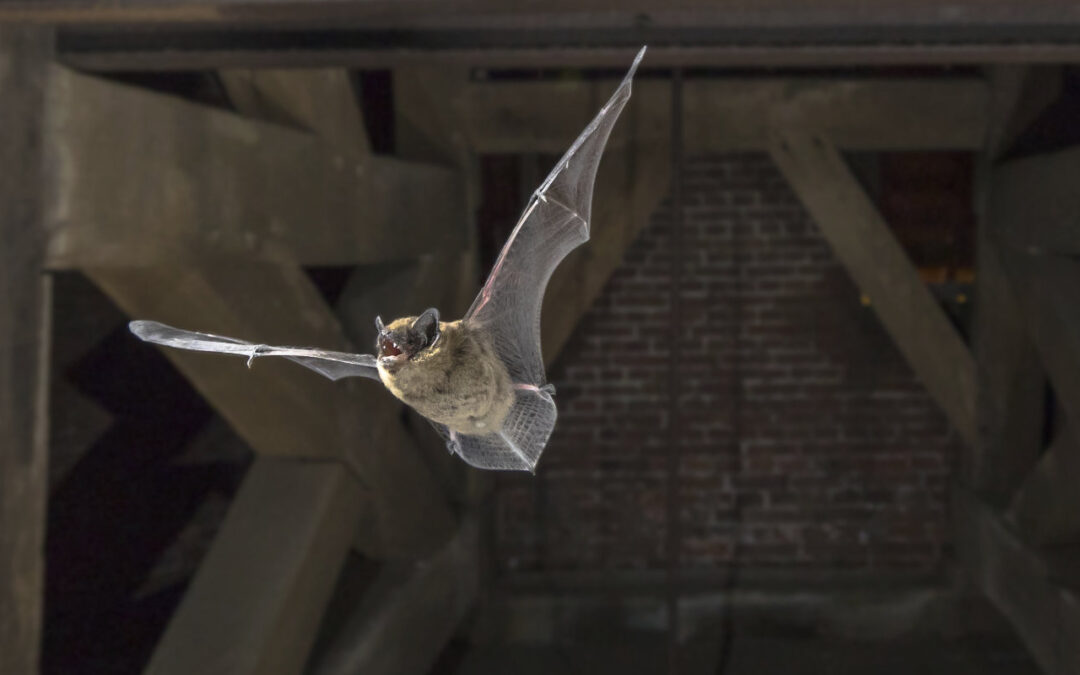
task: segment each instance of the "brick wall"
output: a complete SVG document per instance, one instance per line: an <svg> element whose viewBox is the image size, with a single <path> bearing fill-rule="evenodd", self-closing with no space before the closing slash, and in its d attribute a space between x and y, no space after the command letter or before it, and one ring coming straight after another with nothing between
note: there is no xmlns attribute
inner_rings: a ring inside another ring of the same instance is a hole
<svg viewBox="0 0 1080 675"><path fill-rule="evenodd" d="M947 424L903 360L768 157L757 153L691 158L685 169L685 276L682 381L682 557L686 567L708 568L738 559L751 566L861 569L926 569L939 562L947 533L945 492L954 446ZM670 207L664 205L578 329L549 378L557 386L560 421L536 475L500 475L496 497L497 560L503 570L596 570L663 567L665 527L665 474L669 301Z"/></svg>

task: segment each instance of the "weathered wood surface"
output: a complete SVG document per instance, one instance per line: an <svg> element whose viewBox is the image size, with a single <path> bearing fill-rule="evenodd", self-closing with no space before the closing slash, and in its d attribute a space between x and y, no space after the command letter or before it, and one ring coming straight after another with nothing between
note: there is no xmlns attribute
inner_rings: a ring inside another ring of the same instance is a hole
<svg viewBox="0 0 1080 675"><path fill-rule="evenodd" d="M377 382L357 378L334 382L283 359L257 359L249 370L242 358L166 349L164 353L253 449L261 455L342 460L353 469L370 492L376 516L364 522L365 551L377 556L415 556L433 551L452 533L454 519L439 488L401 425L369 422L398 415L399 405ZM86 273L129 315L267 344L291 344L353 351L342 332L340 324L306 274L296 264L186 254L170 266L86 269Z"/></svg>
<svg viewBox="0 0 1080 675"><path fill-rule="evenodd" d="M990 211L995 220L995 231L1001 245L1033 253L1043 252L1052 254L1071 255L1080 254L1080 190L1076 189L1075 177L1080 169L1080 146L1007 162L995 168L992 187Z"/></svg>
<svg viewBox="0 0 1080 675"><path fill-rule="evenodd" d="M976 371L972 355L918 275L915 268L831 141L821 132L808 130L796 119L778 123L776 135L770 147L772 157L857 285L872 301L873 307L900 351L964 440L970 444L976 442Z"/></svg>
<svg viewBox="0 0 1080 675"><path fill-rule="evenodd" d="M464 210L460 181L446 169L383 157L361 156L308 134L79 74L57 66L52 72L49 97L56 114L51 117L49 159L51 167L48 264L55 269L171 262L183 247L194 247L272 259L274 250L284 248L302 265L354 264L411 258L426 252L460 250L466 245L462 230L446 225Z"/></svg>
<svg viewBox="0 0 1080 675"><path fill-rule="evenodd" d="M354 534L364 514L364 492L358 481L342 464L330 462L306 462L261 458L251 467L215 540L157 648L146 671L150 675L231 674L273 675L299 673L305 661Z"/></svg>
<svg viewBox="0 0 1080 675"><path fill-rule="evenodd" d="M972 79L928 80L729 80L691 79L684 88L684 127L690 150L702 153L765 149L770 139L770 112L780 106L798 110L805 122L828 136L838 146L847 150L973 149L981 147L985 133L988 91L983 81ZM442 105L460 121L461 132L476 152L534 152L560 154L592 118L616 84L614 80L570 81L464 83L446 91ZM633 113L618 125L634 129L620 138L636 144L667 143L671 128L668 83L643 77L634 83ZM613 137L608 148L618 148L621 140Z"/></svg>
<svg viewBox="0 0 1080 675"><path fill-rule="evenodd" d="M44 546L46 521L48 440L47 435L49 327L51 308L48 278L41 275L46 235L42 225L42 145L48 66L52 56L52 36L50 31L0 25L0 158L4 178L0 182L0 314L0 673L38 673L44 594Z"/></svg>
<svg viewBox="0 0 1080 675"><path fill-rule="evenodd" d="M1080 542L1080 479L1080 442L1070 429L1064 429L1023 479L1009 509L1009 516L1015 521L1024 540L1036 545L1059 544L1072 544Z"/></svg>
<svg viewBox="0 0 1080 675"><path fill-rule="evenodd" d="M964 482L992 505L1000 508L1008 504L1017 488L1037 460L1042 449L1046 378L1015 291L1003 266L999 249L989 230L992 226L985 199L980 199L976 255L977 273L972 339L972 349L976 363L978 383L977 404L978 442L966 450L962 473ZM981 168L978 185L987 197L989 166Z"/></svg>
<svg viewBox="0 0 1080 675"><path fill-rule="evenodd" d="M1053 568L1039 555L1027 547L994 510L964 488L956 487L953 491L953 516L956 520L956 548L958 557L972 576L976 584L1012 624L1046 675L1073 675L1080 671L1080 598L1074 590L1067 590L1055 584Z"/></svg>
<svg viewBox="0 0 1080 675"><path fill-rule="evenodd" d="M998 243L1003 263L1015 290L1029 334L1036 347L1049 379L1070 423L1070 430L1080 438L1080 313L1076 312L1080 304L1080 261L1060 255L1032 255ZM993 216L995 227L998 223L996 212Z"/></svg>
<svg viewBox="0 0 1080 675"><path fill-rule="evenodd" d="M456 628L475 601L479 589L480 561L477 523L471 519L463 520L459 533L444 548L430 559L408 566L387 565L366 592L362 602L345 621L335 637L307 671L312 675L423 675L429 671Z"/></svg>
<svg viewBox="0 0 1080 675"><path fill-rule="evenodd" d="M312 132L324 140L345 151L360 155L370 155L370 146L349 72L343 68L322 68L317 69L229 69L220 71L219 75L233 105L242 114L254 116L267 121L296 126Z"/></svg>

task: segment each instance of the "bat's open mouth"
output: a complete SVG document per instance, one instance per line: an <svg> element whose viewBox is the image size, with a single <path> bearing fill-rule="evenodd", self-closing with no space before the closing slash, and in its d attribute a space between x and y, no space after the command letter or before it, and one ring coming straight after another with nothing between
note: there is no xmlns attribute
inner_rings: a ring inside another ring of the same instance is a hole
<svg viewBox="0 0 1080 675"><path fill-rule="evenodd" d="M401 355L403 353L399 346L389 338L383 338L380 343L380 357L392 357Z"/></svg>

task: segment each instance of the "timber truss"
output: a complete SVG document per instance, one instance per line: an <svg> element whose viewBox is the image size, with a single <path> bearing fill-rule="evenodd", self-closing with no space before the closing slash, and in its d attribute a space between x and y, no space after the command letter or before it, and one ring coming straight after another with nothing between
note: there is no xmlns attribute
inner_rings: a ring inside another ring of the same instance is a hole
<svg viewBox="0 0 1080 675"><path fill-rule="evenodd" d="M35 231L29 242L0 250L16 306L0 305L4 342L25 346L4 361L25 363L4 383L3 419L40 420L4 427L5 443L33 450L19 455L0 447L0 529L32 518L29 542L43 538L47 443L42 433L49 291L40 270L80 270L130 315L263 342L347 350L374 311L403 314L430 305L461 312L475 292L476 240L470 218L478 200L477 157L483 153L559 153L587 121L612 82L604 80L494 81L473 79L465 66L413 59L393 67L399 157L372 154L345 69L226 68L219 74L237 111L222 111L110 81L60 64L50 29L0 28L3 133L39 140L2 154L4 165L35 169L0 187L2 232ZM1080 673L1080 596L1068 589L1042 544L1080 542L1080 272L1075 150L986 168L981 178L988 204L981 227L975 352L958 335L843 159L842 151L967 150L990 156L1019 101L1023 70L999 77L690 78L683 87L684 134L693 152L768 151L970 452L954 501L957 551L978 586L1010 618L1048 674ZM403 426L400 405L370 382L330 382L288 363L262 363L256 368L171 350L167 357L259 456L147 669L149 673L296 673L304 666L348 550L391 561L317 666L320 673L424 673L480 592L481 541L472 513L489 484L483 478L447 464L438 443ZM549 288L542 335L549 362L559 351L670 188L671 80L645 72L613 136L597 182L594 239L560 266ZM0 614L0 671L34 672L41 614L41 548L0 540ZM314 265L359 266L338 307L329 306L301 268ZM1041 454L1043 368L1070 420ZM363 266L399 262L393 282Z"/></svg>

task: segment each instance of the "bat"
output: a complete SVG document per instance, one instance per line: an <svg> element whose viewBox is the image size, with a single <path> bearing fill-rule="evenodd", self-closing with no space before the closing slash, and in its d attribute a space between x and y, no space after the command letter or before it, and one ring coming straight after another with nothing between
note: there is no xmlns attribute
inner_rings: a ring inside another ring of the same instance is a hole
<svg viewBox="0 0 1080 675"><path fill-rule="evenodd" d="M544 293L551 274L569 252L589 239L592 195L598 166L610 133L630 95L632 78L646 50L642 47L616 91L535 190L480 291L463 319L444 322L433 307L414 317L399 318L386 325L376 316L375 354L357 354L306 348L261 345L221 336L178 329L151 321L131 321L130 330L143 341L170 347L245 356L249 367L256 358L281 356L334 380L356 376L377 379L395 396L432 422L446 440L448 449L476 468L534 471L558 418L553 386L546 383L540 336L540 313Z"/></svg>

